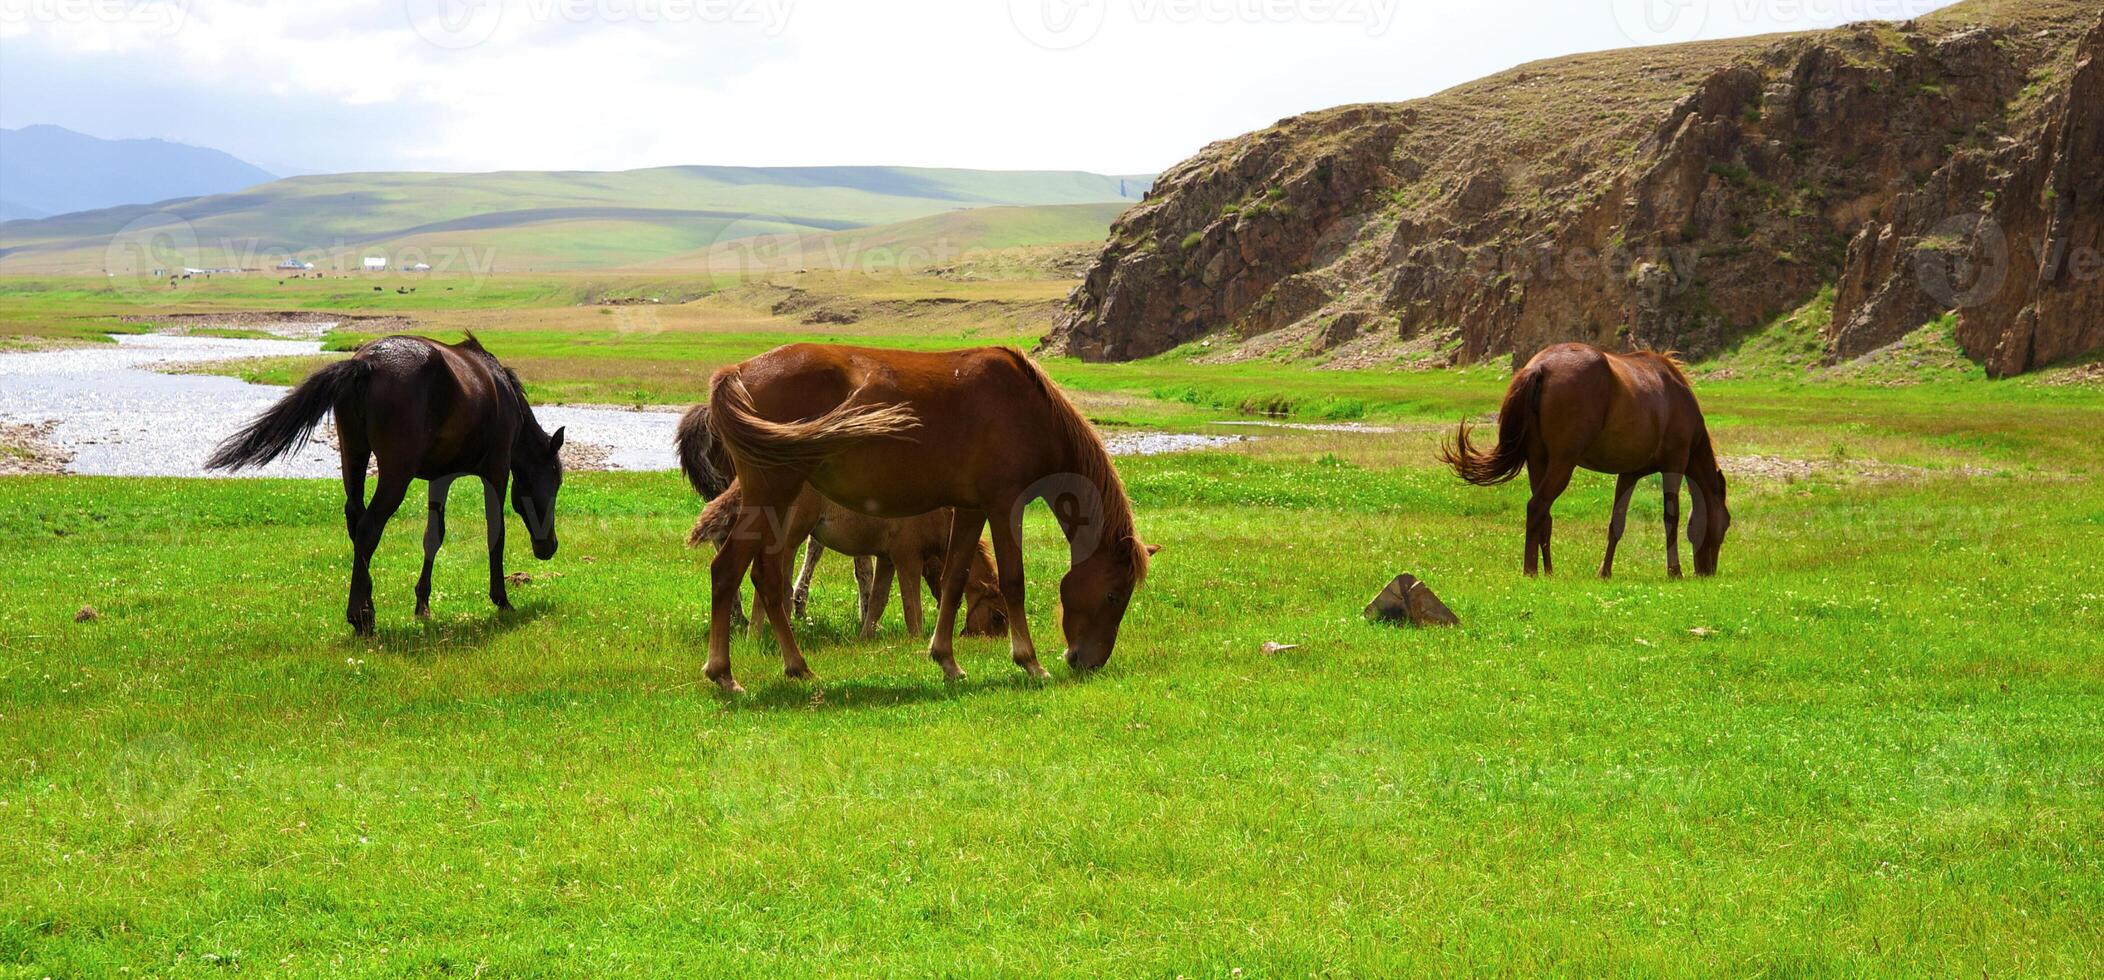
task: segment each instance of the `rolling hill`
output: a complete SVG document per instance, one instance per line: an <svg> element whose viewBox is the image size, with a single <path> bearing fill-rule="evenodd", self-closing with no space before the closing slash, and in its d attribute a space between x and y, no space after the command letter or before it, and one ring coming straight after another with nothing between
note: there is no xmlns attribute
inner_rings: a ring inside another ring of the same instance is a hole
<svg viewBox="0 0 2104 980"><path fill-rule="evenodd" d="M759 250L752 239L729 242L641 264L637 270L744 272L743 264L754 259L776 269L815 268L843 271L917 270L1004 258L1033 263L1040 246L1092 246L1103 241L1113 221L1133 203L1126 201L1110 203L983 207L846 230L774 236Z"/></svg>
<svg viewBox="0 0 2104 980"><path fill-rule="evenodd" d="M397 267L425 261L438 269L514 271L598 268L643 264L754 236L823 234L983 207L1131 203L1145 191L1148 179L1063 171L987 171L878 167L758 168L685 166L614 172L370 173L294 177L233 193L0 224L0 272L136 274L143 266L264 267L294 255L326 268L355 267L363 255L387 255Z"/></svg>
<svg viewBox="0 0 2104 980"><path fill-rule="evenodd" d="M131 204L142 204L237 190L277 179L274 175L221 151L155 139L106 140L46 124L0 130L0 220L37 217Z"/></svg>

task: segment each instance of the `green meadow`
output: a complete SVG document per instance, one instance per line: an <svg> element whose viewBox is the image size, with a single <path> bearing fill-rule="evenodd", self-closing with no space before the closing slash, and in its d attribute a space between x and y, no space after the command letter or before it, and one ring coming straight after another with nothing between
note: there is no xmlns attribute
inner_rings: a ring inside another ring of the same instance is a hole
<svg viewBox="0 0 2104 980"><path fill-rule="evenodd" d="M1494 411L1505 371L1336 371L1289 363L1200 364L1188 351L1130 365L1048 365L1098 423L1252 436L1218 451L1120 460L1144 538L1162 546L1107 670L1031 684L1008 661L1005 641L960 640L965 682L948 686L893 610L877 639L857 640L845 560L823 566L801 637L820 681L787 681L770 641L739 635L731 655L749 696L723 697L702 676L707 561L681 544L699 504L676 474L572 474L560 500L561 554L538 564L513 532L513 615L487 607L476 495L455 494L430 624L411 618L421 515L405 507L375 559L379 637L356 640L342 620L349 554L334 481L6 477L0 487L0 972L28 977L133 974L517 975L599 973L1271 976L1403 974L2096 975L2104 961L2104 537L2103 390L1947 373L1906 383L1754 369L1761 344L1697 383L1732 481L1733 525L1715 579L1667 580L1656 481L1638 494L1613 580L1597 579L1613 480L1583 473L1557 507L1555 577L1521 576L1523 487L1468 488L1432 460L1456 420ZM794 337L919 346L1031 341L1067 284L820 279L794 287L550 276L491 279L455 303L442 288L341 297L250 284L147 310L395 308L434 334L474 329L546 399L675 402L693 398L710 368ZM85 343L127 309L76 282L18 280L0 290L0 332ZM1447 630L1368 625L1359 608L1400 572L1424 578L1463 620ZM1053 602L1065 552L1041 507L1029 522L1030 617L1040 645L1058 649ZM850 323L803 323L806 300L856 313ZM312 364L278 361L238 370L289 382ZM1217 424L1223 422L1357 423L1356 432ZM613 291L664 293L660 305L595 305Z"/></svg>

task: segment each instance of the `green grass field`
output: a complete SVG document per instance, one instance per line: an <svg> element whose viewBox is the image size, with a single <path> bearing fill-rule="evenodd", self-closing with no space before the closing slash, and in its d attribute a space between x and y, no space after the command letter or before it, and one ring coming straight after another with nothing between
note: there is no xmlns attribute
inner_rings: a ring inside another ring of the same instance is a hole
<svg viewBox="0 0 2104 980"><path fill-rule="evenodd" d="M1716 579L1667 581L1655 481L1638 495L1613 581L1595 579L1613 481L1583 474L1557 507L1557 577L1520 575L1522 488L1467 488L1431 460L1455 418L1493 411L1503 371L1345 372L1266 362L1049 366L1101 422L1259 435L1226 451L1121 461L1146 539L1164 545L1106 672L1027 684L999 641L960 641L967 682L948 687L893 611L876 641L855 640L845 561L822 569L804 639L818 682L784 680L770 643L739 636L732 657L749 696L725 699L701 676L707 563L680 543L699 505L675 474L575 474L564 487L557 559L536 564L513 530L514 615L487 608L475 495L456 494L429 626L410 617L421 522L398 517L376 561L379 638L355 640L341 620L349 556L334 482L12 477L0 491L0 973L25 976L160 974L912 973L1243 976L1484 972L2085 976L2104 966L2104 567L2103 390L1942 374L1905 387L1755 369L1781 341L1752 345L1699 387L1732 480L1733 529ZM476 329L546 397L689 398L710 366L798 336L917 346L1031 337L1062 284L815 278L796 288L862 315L854 324L809 326L750 284L664 307L577 305L600 295L689 288L688 279L495 278L474 295L298 296L308 309L422 298L420 329ZM0 332L86 337L124 308L78 284L9 281ZM1369 626L1358 610L1393 574L1426 578L1464 621L1447 631ZM1052 603L1064 552L1041 509L1030 520L1030 609L1039 644L1057 649ZM1250 412L1384 425L1372 434L1216 427ZM276 294L203 286L179 308L278 307ZM297 377L296 363L254 367L266 381Z"/></svg>

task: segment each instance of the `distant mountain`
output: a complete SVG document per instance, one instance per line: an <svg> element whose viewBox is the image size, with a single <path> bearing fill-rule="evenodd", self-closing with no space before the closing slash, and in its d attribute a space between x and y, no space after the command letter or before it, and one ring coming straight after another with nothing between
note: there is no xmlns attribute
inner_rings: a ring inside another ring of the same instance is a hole
<svg viewBox="0 0 2104 980"><path fill-rule="evenodd" d="M34 125L18 129L0 129L0 220L33 217L228 192L275 180L275 175L218 150L153 139L105 140L49 125Z"/></svg>
<svg viewBox="0 0 2104 980"><path fill-rule="evenodd" d="M0 271L95 273L130 253L112 239L127 228L157 228L159 256L151 264L260 267L294 254L325 268L355 268L363 255L392 255L398 266L422 261L438 268L506 271L599 268L649 263L748 237L820 234L994 206L1131 204L1143 195L1152 178L1067 171L996 171L879 167L772 168L681 166L616 172L364 173L289 178L231 193L0 224ZM1036 219L1045 235L1077 226L1068 219Z"/></svg>

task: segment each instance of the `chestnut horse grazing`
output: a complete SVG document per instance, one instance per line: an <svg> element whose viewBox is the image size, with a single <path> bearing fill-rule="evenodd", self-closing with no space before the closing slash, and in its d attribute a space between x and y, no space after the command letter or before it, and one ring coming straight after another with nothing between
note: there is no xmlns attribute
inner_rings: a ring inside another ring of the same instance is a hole
<svg viewBox="0 0 2104 980"><path fill-rule="evenodd" d="M916 638L923 633L922 581L939 596L949 547L953 511L944 508L911 518L887 519L858 514L827 500L807 484L789 509L782 524L783 541L810 540L804 571L808 575L820 550L829 548L857 558L876 557L874 577L861 598L860 633L866 638L874 635L896 572L907 631ZM964 599L964 636L998 636L1006 633L1006 613L991 555L983 540L974 540ZM741 487L735 482L709 502L687 537L690 548L709 542L721 548L732 533L742 502ZM757 626L762 620L756 597L752 622Z"/></svg>
<svg viewBox="0 0 2104 980"><path fill-rule="evenodd" d="M503 498L509 480L513 507L526 522L536 558L547 561L557 552L553 507L562 477L559 457L564 431L548 434L539 425L516 374L504 367L471 336L456 346L416 336L389 336L366 343L348 359L322 368L216 449L205 465L212 470L263 465L303 446L323 416L334 413L342 467L346 524L355 552L346 618L359 634L370 635L376 626L369 564L385 525L402 502L413 478L429 482L423 568L416 589L418 617L428 617L433 561L445 535L445 501L453 480L470 475L483 481L491 600L499 610L510 610L505 583ZM378 481L369 504L363 496L369 461L378 457Z"/></svg>
<svg viewBox="0 0 2104 980"><path fill-rule="evenodd" d="M739 580L756 561L755 590L773 626L789 677L810 677L786 613L782 567L795 543L786 539L780 520L808 483L827 499L869 516L903 518L954 507L949 541L974 542L989 521L1014 662L1033 677L1043 677L1024 611L1021 535L1024 506L1046 498L1070 544L1070 568L1059 586L1068 665L1077 671L1097 670L1110 658L1129 602L1146 573L1150 548L1137 537L1129 502L1100 438L1035 363L1013 348L983 348L933 353L798 343L717 371L711 382L706 432L729 451L743 495L736 529L712 563L713 597L707 676L728 691L739 691L729 660L730 629ZM952 650L957 611L975 548L953 547L948 550L930 654L951 681L962 678ZM706 463L710 453L683 448L682 457Z"/></svg>
<svg viewBox="0 0 2104 980"><path fill-rule="evenodd" d="M1694 500L1687 530L1698 575L1714 575L1730 517L1726 502L1726 483L1690 383L1673 356L1650 351L1618 355L1573 342L1544 349L1514 376L1500 410L1498 443L1489 453L1479 452L1471 445L1467 422L1440 456L1467 482L1484 487L1509 481L1524 467L1533 490L1527 509L1525 573L1553 572L1550 550L1552 502L1565 490L1576 466L1619 476L1606 553L1598 574L1609 577L1632 493L1641 477L1662 473L1668 573L1679 578L1679 486L1685 476Z"/></svg>

